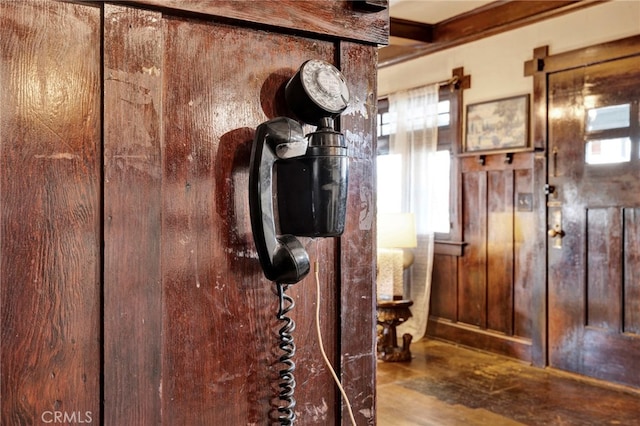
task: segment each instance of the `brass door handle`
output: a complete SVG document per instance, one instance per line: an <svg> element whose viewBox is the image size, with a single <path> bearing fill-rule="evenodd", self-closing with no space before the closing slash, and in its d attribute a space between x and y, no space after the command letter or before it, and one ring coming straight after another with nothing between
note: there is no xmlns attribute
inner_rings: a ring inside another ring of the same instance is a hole
<svg viewBox="0 0 640 426"><path fill-rule="evenodd" d="M548 230L548 235L553 238L558 237L564 237L565 233L561 228L560 230L558 226L557 228L553 228Z"/></svg>
<svg viewBox="0 0 640 426"><path fill-rule="evenodd" d="M562 240L566 233L562 229L562 209L554 209L550 217L550 224L553 224L551 228L547 232L549 236L553 239L552 247L556 249L562 249Z"/></svg>

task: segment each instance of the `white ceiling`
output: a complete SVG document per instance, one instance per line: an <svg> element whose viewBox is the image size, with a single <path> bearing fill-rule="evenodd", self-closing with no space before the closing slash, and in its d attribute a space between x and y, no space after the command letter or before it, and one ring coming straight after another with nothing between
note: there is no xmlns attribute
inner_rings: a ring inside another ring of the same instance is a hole
<svg viewBox="0 0 640 426"><path fill-rule="evenodd" d="M459 0L390 0L390 17L402 19L428 24L436 24L490 3L496 0L481 1ZM389 42L390 45L401 46L411 46L424 44L413 40L405 39L391 36Z"/></svg>
<svg viewBox="0 0 640 426"><path fill-rule="evenodd" d="M434 24L464 13L493 2L495 0L483 1L455 0L390 0L390 16L392 17L430 24Z"/></svg>

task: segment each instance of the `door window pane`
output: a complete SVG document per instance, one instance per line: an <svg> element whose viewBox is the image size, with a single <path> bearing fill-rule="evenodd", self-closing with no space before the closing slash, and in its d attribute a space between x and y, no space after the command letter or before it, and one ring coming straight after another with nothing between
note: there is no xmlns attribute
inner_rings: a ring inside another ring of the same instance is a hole
<svg viewBox="0 0 640 426"><path fill-rule="evenodd" d="M619 105L594 108L587 110L586 131L588 132L612 129L629 127L630 123L630 104L622 104L624 105Z"/></svg>
<svg viewBox="0 0 640 426"><path fill-rule="evenodd" d="M588 164L611 164L616 163L629 162L631 157L631 142L630 138L626 137L624 138L592 140L588 140L585 147L585 162Z"/></svg>

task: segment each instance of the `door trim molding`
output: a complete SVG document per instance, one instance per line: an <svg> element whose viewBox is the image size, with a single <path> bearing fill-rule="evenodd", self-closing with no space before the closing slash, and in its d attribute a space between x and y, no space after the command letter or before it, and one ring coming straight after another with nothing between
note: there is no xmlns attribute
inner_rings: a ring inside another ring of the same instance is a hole
<svg viewBox="0 0 640 426"><path fill-rule="evenodd" d="M542 72L546 74L568 70L575 68L592 65L613 60L640 55L640 35L633 36L587 47L573 50L549 56L548 53L549 47L545 46L534 49L534 59L525 62L524 71L524 76L534 76L538 73ZM544 56L535 54L539 49L541 54L544 50Z"/></svg>

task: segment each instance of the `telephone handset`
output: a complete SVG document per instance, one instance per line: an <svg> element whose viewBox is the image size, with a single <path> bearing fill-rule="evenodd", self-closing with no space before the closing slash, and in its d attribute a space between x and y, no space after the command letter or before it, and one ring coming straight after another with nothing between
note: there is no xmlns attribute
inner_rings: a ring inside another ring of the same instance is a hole
<svg viewBox="0 0 640 426"><path fill-rule="evenodd" d="M348 166L347 148L344 136L334 129L334 119L347 108L349 97L349 91L344 77L332 64L319 60L310 60L305 62L285 86L285 97L290 108L300 120L317 127L315 131L305 136L301 124L297 121L287 117L279 117L260 124L257 128L252 148L249 181L249 196L252 231L261 266L267 279L284 284L294 284L303 279L311 269L307 252L296 236L319 237L336 237L344 232L347 192ZM276 182L277 214L274 208L274 174Z"/></svg>

